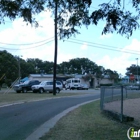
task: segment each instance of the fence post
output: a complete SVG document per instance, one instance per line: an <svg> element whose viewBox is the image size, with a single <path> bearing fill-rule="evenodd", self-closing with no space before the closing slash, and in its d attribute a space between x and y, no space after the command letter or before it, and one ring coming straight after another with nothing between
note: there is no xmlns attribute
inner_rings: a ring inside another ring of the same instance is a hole
<svg viewBox="0 0 140 140"><path fill-rule="evenodd" d="M103 87L101 87L100 96L100 109L103 110L104 106L104 98L105 88Z"/></svg>
<svg viewBox="0 0 140 140"><path fill-rule="evenodd" d="M126 99L128 97L127 94L127 88L125 86L126 95Z"/></svg>
<svg viewBox="0 0 140 140"><path fill-rule="evenodd" d="M113 85L112 88L112 101L113 101L114 89Z"/></svg>
<svg viewBox="0 0 140 140"><path fill-rule="evenodd" d="M123 86L121 86L121 122L123 122Z"/></svg>

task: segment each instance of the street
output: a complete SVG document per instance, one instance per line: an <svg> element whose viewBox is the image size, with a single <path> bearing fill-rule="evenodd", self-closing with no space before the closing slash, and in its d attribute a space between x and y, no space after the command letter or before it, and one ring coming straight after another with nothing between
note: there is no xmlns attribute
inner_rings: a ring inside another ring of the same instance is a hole
<svg viewBox="0 0 140 140"><path fill-rule="evenodd" d="M79 95L70 97L66 97L53 99L43 100L44 101L28 102L23 104L19 104L0 108L0 139L3 140L23 140L29 136L32 132L45 122L47 121L56 115L67 109L80 103L81 103L95 99L99 98L99 90L77 90L76 92L85 92L89 94L85 95ZM65 91L68 92L74 92L76 91Z"/></svg>

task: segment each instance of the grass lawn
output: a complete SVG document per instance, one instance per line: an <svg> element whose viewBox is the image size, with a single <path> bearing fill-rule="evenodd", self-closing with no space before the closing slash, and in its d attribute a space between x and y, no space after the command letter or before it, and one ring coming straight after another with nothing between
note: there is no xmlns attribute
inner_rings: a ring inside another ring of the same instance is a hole
<svg viewBox="0 0 140 140"><path fill-rule="evenodd" d="M99 101L95 101L95 102L90 103L82 106L69 113L58 121L56 125L44 136L41 138L39 139L44 140L128 140L127 135L127 131L131 126L132 128L132 124L128 123L121 123L111 119L100 112L100 105Z"/></svg>
<svg viewBox="0 0 140 140"><path fill-rule="evenodd" d="M87 93L75 93L77 92L73 93L69 92L65 93L66 92L61 92L57 94L54 97L53 93L41 93L43 94L30 92L26 93L16 93L16 92L12 90L3 89L1 90L0 91L0 105L3 105L9 103L25 102L31 101L34 100L39 100L52 98L61 97L71 96L76 95L80 95L85 94Z"/></svg>

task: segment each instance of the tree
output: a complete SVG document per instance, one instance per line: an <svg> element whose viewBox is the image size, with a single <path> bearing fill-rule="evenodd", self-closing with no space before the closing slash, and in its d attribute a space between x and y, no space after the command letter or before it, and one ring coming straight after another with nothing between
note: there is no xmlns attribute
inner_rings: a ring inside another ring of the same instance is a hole
<svg viewBox="0 0 140 140"><path fill-rule="evenodd" d="M134 64L133 63L130 67L126 68L127 71L126 74L128 76L132 75L130 74L136 75L140 75L140 67Z"/></svg>
<svg viewBox="0 0 140 140"><path fill-rule="evenodd" d="M109 79L114 80L116 82L120 81L119 80L119 74L115 71L109 70L111 69L106 69L105 71L105 75L108 75L109 77Z"/></svg>
<svg viewBox="0 0 140 140"><path fill-rule="evenodd" d="M98 66L96 70L96 73L95 74L97 78L101 78L102 79L103 78L103 74L105 69L101 66Z"/></svg>
<svg viewBox="0 0 140 140"><path fill-rule="evenodd" d="M13 81L15 81L18 76L18 63L16 59L11 54L6 51L0 51L0 85L1 87L3 83L6 83L9 87Z"/></svg>
<svg viewBox="0 0 140 140"><path fill-rule="evenodd" d="M33 24L38 25L37 21L35 20L34 16L47 8L48 9L54 14L55 13L55 21L57 21L58 22L54 25L58 24L57 29L55 27L55 32L58 28L58 33L61 39L65 37L69 37L74 34L79 33L77 27L81 27L83 25L90 26L88 25L93 24L97 25L100 20L105 20L106 24L101 34L105 34L109 32L113 33L115 31L120 34L123 35L125 34L128 38L132 35L133 31L140 27L138 22L140 14L140 10L139 5L140 4L139 0L132 0L131 4L135 11L135 15L133 15L131 11L124 8L125 6L125 0L116 0L105 3L99 5L100 8L97 10L95 10L90 14L89 10L92 3L92 1L90 0L46 0L12 0L1 0L0 3L0 23L5 22L5 18L9 17L12 21L13 20L19 17L22 17L25 22ZM55 45L55 48L54 77L56 77L57 53L57 45ZM57 11L59 15L56 15ZM55 42L57 42L57 39L55 39ZM55 82L53 85L54 85L55 88Z"/></svg>
<svg viewBox="0 0 140 140"><path fill-rule="evenodd" d="M60 64L59 65L59 72L65 74L77 74L75 73L79 74L92 73L92 74L95 73L96 69L98 68L97 64L96 64L87 58L74 58L76 59L72 59L68 62L64 62Z"/></svg>
<svg viewBox="0 0 140 140"><path fill-rule="evenodd" d="M1 0L0 3L0 19L1 19L0 21L1 23L5 23L5 18L7 18L7 17L11 19L11 20L15 20L17 18L23 18L24 21L28 23L35 24L37 27L37 23L32 15L37 14L44 10L44 4L47 2L44 0L37 0L39 1L33 0Z"/></svg>
<svg viewBox="0 0 140 140"><path fill-rule="evenodd" d="M98 10L93 10L93 12L89 12L92 2L91 0L46 0L25 0L17 0L19 1L13 0L1 0L0 3L0 22L3 23L5 22L5 18L9 17L12 20L21 17L25 22L33 24L38 25L34 15L38 14L43 11L47 9L53 12L54 14L55 5L56 7L55 3L57 2L58 8L58 18L57 18L59 33L60 38L69 37L74 34L79 33L77 27L82 27L80 26L85 25L87 26L91 24L93 24L97 25L100 20L104 20L106 24L102 32L104 34L115 31L120 34L123 35L125 34L128 38L132 35L133 31L140 27L138 22L140 14L140 10L139 5L140 4L139 0L132 0L129 5L130 8L127 8L128 3L127 5L124 0L116 0L112 1L108 0L109 1L105 3L101 3ZM130 9L132 6L133 10L131 12Z"/></svg>
<svg viewBox="0 0 140 140"><path fill-rule="evenodd" d="M79 33L77 27L82 27L80 26L85 25L87 26L91 24L93 24L97 25L100 20L101 20L105 21L106 25L103 29L102 34L105 34L109 32L113 33L115 31L120 34L123 35L127 35L125 36L129 38L132 35L133 31L140 27L139 26L138 20L139 21L140 10L139 5L139 0L132 0L130 3L129 7L127 8L125 1L126 0L116 0L112 1L108 0L109 1L105 3L101 3L98 10L93 10L90 15L89 9L91 11L90 6L91 8L92 1L90 0L72 0L74 1L66 0L64 1L60 0L59 2L58 0L59 9L58 22L59 28L60 38L69 37L74 34ZM51 9L54 9L55 5L51 3L50 4ZM132 6L133 10L130 11L130 10Z"/></svg>
<svg viewBox="0 0 140 140"><path fill-rule="evenodd" d="M95 23L93 24L97 25L99 20L105 20L106 22L106 24L102 32L102 34L105 34L109 32L113 33L115 31L120 34L123 35L125 34L128 38L132 35L133 31L140 27L138 22L139 18L139 10L140 12L139 5L139 1L137 0L132 0L131 6L133 7L136 12L134 16L130 10L130 8L127 10L125 6L124 0L115 0L114 2L110 1L109 3L105 3L101 4L99 10L95 10L91 15L92 23Z"/></svg>

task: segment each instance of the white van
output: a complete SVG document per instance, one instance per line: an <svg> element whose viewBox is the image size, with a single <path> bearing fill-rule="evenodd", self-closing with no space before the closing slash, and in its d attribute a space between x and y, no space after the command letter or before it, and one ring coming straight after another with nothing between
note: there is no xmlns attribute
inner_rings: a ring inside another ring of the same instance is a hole
<svg viewBox="0 0 140 140"><path fill-rule="evenodd" d="M65 89L71 89L69 90L74 89L80 89L81 87L81 80L78 78L69 78L71 79L67 79L65 83Z"/></svg>

